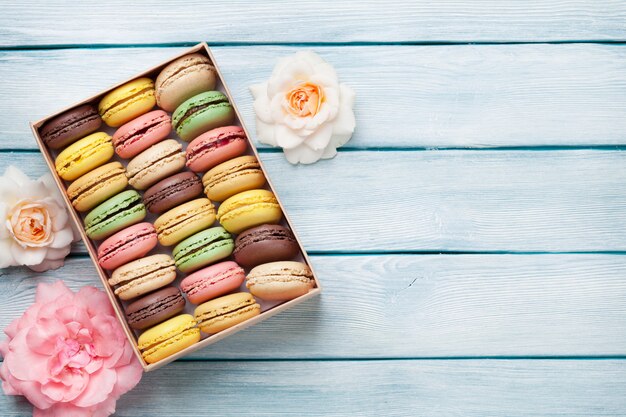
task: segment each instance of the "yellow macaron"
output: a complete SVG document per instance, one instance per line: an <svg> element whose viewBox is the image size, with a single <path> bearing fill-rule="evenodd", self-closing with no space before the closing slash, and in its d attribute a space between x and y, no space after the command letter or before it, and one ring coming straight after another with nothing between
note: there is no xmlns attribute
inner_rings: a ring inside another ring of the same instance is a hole
<svg viewBox="0 0 626 417"><path fill-rule="evenodd" d="M185 203L166 212L157 218L154 224L160 244L164 246L171 246L196 233L211 226L216 219L214 206L209 199L204 198L200 198Z"/></svg>
<svg viewBox="0 0 626 417"><path fill-rule="evenodd" d="M260 165L255 156L245 155L227 161L218 165L207 172L202 179L206 196L213 201L222 201L240 192L260 188L265 184L265 177L260 167Z"/></svg>
<svg viewBox="0 0 626 417"><path fill-rule="evenodd" d="M60 177L67 181L71 181L107 162L113 155L114 151L111 136L103 132L97 132L83 138L69 146L58 155L55 161L55 168Z"/></svg>
<svg viewBox="0 0 626 417"><path fill-rule="evenodd" d="M225 229L229 232L237 234L249 228L264 224L276 224L280 222L282 215L281 209L276 198L272 192L264 189L258 189L256 190L250 190L239 193L225 200L220 206L217 213L217 219Z"/></svg>
<svg viewBox="0 0 626 417"><path fill-rule="evenodd" d="M220 297L204 303L198 306L193 313L198 323L198 327L204 332L210 334L216 333L234 326L260 314L261 308L252 295L246 292L240 292Z"/></svg>
<svg viewBox="0 0 626 417"><path fill-rule="evenodd" d="M72 204L76 210L81 212L89 210L99 204L118 193L126 188L128 181L125 170L121 163L117 162L111 162L93 170L75 180L67 189L67 194Z"/></svg>
<svg viewBox="0 0 626 417"><path fill-rule="evenodd" d="M147 112L153 108L156 103L154 87L154 83L151 79L143 77L129 82L111 91L103 97L99 104L98 109L103 121L109 126L114 127L118 127L131 120Z"/></svg>
<svg viewBox="0 0 626 417"><path fill-rule="evenodd" d="M200 340L200 331L196 326L196 322L191 314L182 314L155 326L144 332L139 338L137 343L144 359L148 363L155 363L180 351L196 343Z"/></svg>

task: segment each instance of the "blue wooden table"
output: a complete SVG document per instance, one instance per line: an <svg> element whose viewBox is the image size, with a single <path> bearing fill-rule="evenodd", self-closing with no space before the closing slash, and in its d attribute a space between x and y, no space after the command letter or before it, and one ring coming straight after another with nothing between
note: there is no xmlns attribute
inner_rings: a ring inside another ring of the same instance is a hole
<svg viewBox="0 0 626 417"><path fill-rule="evenodd" d="M137 388L118 402L118 416L357 416L411 416L626 415L626 153L626 4L623 0L482 1L294 2L231 1L222 3L161 1L158 5L130 1L68 2L65 8L45 2L0 5L0 171L14 163L36 177L47 171L27 124L176 54L186 46L205 40L211 45L248 126L255 126L249 85L267 79L277 58L304 49L313 49L336 67L341 79L356 90L357 133L335 159L310 166L290 166L279 152L261 147L261 155L324 284L324 295L145 377ZM101 285L83 247L78 244L64 268L41 275L17 267L0 272L0 327L4 327L33 301L36 283L63 279L74 289L87 284ZM28 416L31 410L26 402L0 395L0 416Z"/></svg>

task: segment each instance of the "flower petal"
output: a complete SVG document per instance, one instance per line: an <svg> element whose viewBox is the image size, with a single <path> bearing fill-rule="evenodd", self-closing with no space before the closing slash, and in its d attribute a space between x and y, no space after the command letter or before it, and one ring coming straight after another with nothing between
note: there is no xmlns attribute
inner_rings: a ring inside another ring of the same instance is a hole
<svg viewBox="0 0 626 417"><path fill-rule="evenodd" d="M54 302L60 306L62 301L73 299L74 293L67 287L63 281L59 280L51 284L43 283L38 284L36 289L35 302L38 304L46 304Z"/></svg>
<svg viewBox="0 0 626 417"><path fill-rule="evenodd" d="M33 181L29 177L18 168L15 166L11 165L6 168L4 175L7 178L11 180L21 187L27 187Z"/></svg>
<svg viewBox="0 0 626 417"><path fill-rule="evenodd" d="M271 99L276 95L290 90L299 83L307 81L314 72L313 66L303 60L291 59L277 74L273 74L268 83L268 95Z"/></svg>
<svg viewBox="0 0 626 417"><path fill-rule="evenodd" d="M276 137L276 141L279 146L285 149L289 149L297 147L304 142L305 138L298 135L292 130L287 127L282 125L277 125L275 131Z"/></svg>
<svg viewBox="0 0 626 417"><path fill-rule="evenodd" d="M54 233L53 240L49 246L52 248L57 249L66 247L70 246L74 238L72 230L69 227L58 231Z"/></svg>
<svg viewBox="0 0 626 417"><path fill-rule="evenodd" d="M261 121L257 118L256 123L257 136L260 142L272 146L277 146L275 135L275 126L272 124L268 124Z"/></svg>
<svg viewBox="0 0 626 417"><path fill-rule="evenodd" d="M310 164L315 162L319 160L324 150L313 150L304 144L298 147L290 149L284 149L285 156L290 163L294 164L301 163L306 164Z"/></svg>
<svg viewBox="0 0 626 417"><path fill-rule="evenodd" d="M11 249L12 245L12 241L8 239L0 239L0 269L6 268L10 266L16 266L17 264L12 254ZM4 227L4 224L0 224L0 228Z"/></svg>
<svg viewBox="0 0 626 417"><path fill-rule="evenodd" d="M102 368L97 372L89 376L89 383L84 391L73 402L74 405L81 407L89 407L105 401L112 391L117 380L117 376L115 371L110 369Z"/></svg>
<svg viewBox="0 0 626 417"><path fill-rule="evenodd" d="M322 150L328 145L333 133L333 124L328 123L321 126L311 135L307 137L305 141L306 145L315 150Z"/></svg>
<svg viewBox="0 0 626 417"><path fill-rule="evenodd" d="M15 261L19 265L37 265L43 262L46 256L47 252L47 248L43 247L24 248L17 244L13 243L10 249L12 255Z"/></svg>

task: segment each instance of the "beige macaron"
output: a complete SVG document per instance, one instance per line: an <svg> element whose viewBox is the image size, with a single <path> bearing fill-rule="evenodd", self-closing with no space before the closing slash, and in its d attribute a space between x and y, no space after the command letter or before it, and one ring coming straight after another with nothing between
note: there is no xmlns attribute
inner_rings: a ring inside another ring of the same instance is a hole
<svg viewBox="0 0 626 417"><path fill-rule="evenodd" d="M208 198L200 198L188 202L174 208L166 212L157 218L154 224L158 235L159 243L164 246L171 246L179 242L197 232L209 227L214 223L216 218L214 206Z"/></svg>
<svg viewBox="0 0 626 417"><path fill-rule="evenodd" d="M314 281L313 274L309 266L301 262L287 261L278 261L264 264L257 266L250 271L246 278L246 286L252 294L262 299L276 301L293 299L305 294L314 287Z"/></svg>
<svg viewBox="0 0 626 417"><path fill-rule="evenodd" d="M131 186L139 190L144 190L160 180L181 170L185 165L185 154L182 150L182 145L177 141L173 139L168 139L156 144L152 146L135 157L127 164L127 171L128 181Z"/></svg>
<svg viewBox="0 0 626 417"><path fill-rule="evenodd" d="M67 189L67 194L72 204L76 210L81 212L89 210L99 204L125 189L128 183L125 170L121 163L117 162L111 162L95 169L74 180Z"/></svg>
<svg viewBox="0 0 626 417"><path fill-rule="evenodd" d="M114 270L108 282L111 286L118 286L114 292L121 300L128 300L147 293L167 285L174 281L176 277L176 270L174 261L169 255L163 254L158 254L139 259L128 263Z"/></svg>
<svg viewBox="0 0 626 417"><path fill-rule="evenodd" d="M205 193L212 201L223 201L232 196L238 193L263 187L266 179L255 156L244 155L230 160L220 164L208 171L202 178Z"/></svg>

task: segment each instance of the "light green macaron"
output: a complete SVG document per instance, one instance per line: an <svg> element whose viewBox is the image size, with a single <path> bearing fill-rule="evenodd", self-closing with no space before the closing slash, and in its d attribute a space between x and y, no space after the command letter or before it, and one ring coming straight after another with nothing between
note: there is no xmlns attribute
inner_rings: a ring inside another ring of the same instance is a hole
<svg viewBox="0 0 626 417"><path fill-rule="evenodd" d="M227 97L222 93L218 91L208 91L192 97L181 104L173 113L172 122L173 126L180 138L186 141L191 141L199 135L205 132L215 128L232 124L235 117L235 112Z"/></svg>
<svg viewBox="0 0 626 417"><path fill-rule="evenodd" d="M115 195L93 209L84 219L85 231L90 238L96 240L101 240L128 226L141 222L146 217L146 209L139 193L133 190L128 190Z"/></svg>
<svg viewBox="0 0 626 417"><path fill-rule="evenodd" d="M234 242L231 235L222 227L213 227L197 233L184 240L174 247L173 255L177 268L185 273L194 271L204 266L227 257L231 254L234 248Z"/></svg>

